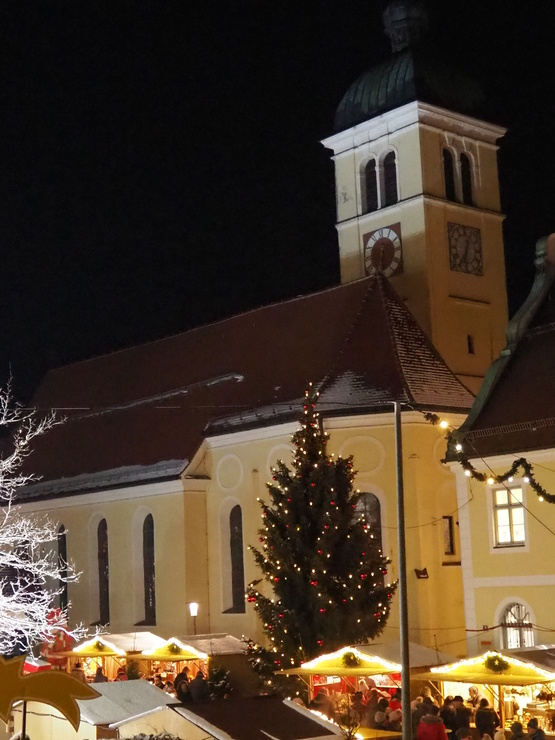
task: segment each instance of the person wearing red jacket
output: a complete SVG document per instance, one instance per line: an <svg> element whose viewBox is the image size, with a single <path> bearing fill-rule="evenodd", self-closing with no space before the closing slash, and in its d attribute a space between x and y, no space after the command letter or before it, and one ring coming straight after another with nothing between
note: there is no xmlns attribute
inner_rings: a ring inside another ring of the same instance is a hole
<svg viewBox="0 0 555 740"><path fill-rule="evenodd" d="M447 740L447 735L445 726L442 720L439 716L439 708L435 705L429 705L426 714L423 715L420 720L417 729L417 740Z"/></svg>

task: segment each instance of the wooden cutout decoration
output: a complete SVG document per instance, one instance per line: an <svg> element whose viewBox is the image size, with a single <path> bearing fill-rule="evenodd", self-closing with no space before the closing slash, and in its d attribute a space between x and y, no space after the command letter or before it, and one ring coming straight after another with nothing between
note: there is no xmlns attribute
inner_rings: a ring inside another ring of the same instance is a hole
<svg viewBox="0 0 555 740"><path fill-rule="evenodd" d="M17 701L34 701L44 703L52 706L63 714L77 732L80 722L80 711L76 699L87 700L100 696L91 686L62 671L54 670L23 675L23 667L25 660L25 656L20 656L15 658L7 659L0 657L0 718L7 724L12 706Z"/></svg>

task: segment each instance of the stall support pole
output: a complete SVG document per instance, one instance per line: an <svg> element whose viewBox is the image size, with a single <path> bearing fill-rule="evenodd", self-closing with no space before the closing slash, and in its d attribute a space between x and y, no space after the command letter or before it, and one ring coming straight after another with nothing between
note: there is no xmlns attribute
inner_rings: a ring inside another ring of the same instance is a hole
<svg viewBox="0 0 555 740"><path fill-rule="evenodd" d="M397 510L399 577L399 611L401 667L402 735L403 740L411 740L412 735L410 697L410 674L408 624L406 561L406 550L404 500L403 467L402 444L401 413L400 404L397 400L394 405L397 494Z"/></svg>

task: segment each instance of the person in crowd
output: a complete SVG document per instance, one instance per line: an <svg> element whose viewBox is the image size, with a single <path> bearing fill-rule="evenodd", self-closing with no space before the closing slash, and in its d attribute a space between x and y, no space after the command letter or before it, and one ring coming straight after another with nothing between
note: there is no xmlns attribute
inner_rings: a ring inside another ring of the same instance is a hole
<svg viewBox="0 0 555 740"><path fill-rule="evenodd" d="M81 681L86 683L87 681L85 673L81 663L77 662L71 671L71 675Z"/></svg>
<svg viewBox="0 0 555 740"><path fill-rule="evenodd" d="M465 740L472 739L472 732L470 727L459 727L454 734L456 740Z"/></svg>
<svg viewBox="0 0 555 740"><path fill-rule="evenodd" d="M98 666L94 677L93 682L96 683L108 682L109 679L104 675L103 671L102 666Z"/></svg>
<svg viewBox="0 0 555 740"><path fill-rule="evenodd" d="M160 674L156 674L154 678L154 685L159 688L163 690L164 688L164 683L162 679Z"/></svg>
<svg viewBox="0 0 555 740"><path fill-rule="evenodd" d="M181 672L177 674L174 682L174 686L177 698L182 702L188 701L190 698L189 692L190 674L190 669L186 665Z"/></svg>
<svg viewBox="0 0 555 740"><path fill-rule="evenodd" d="M400 688L396 688L394 692L391 697L389 705L392 712L396 710L401 709L401 703L402 693Z"/></svg>
<svg viewBox="0 0 555 740"><path fill-rule="evenodd" d="M502 728L500 726L495 732L493 740L506 740L506 737L504 732Z"/></svg>
<svg viewBox="0 0 555 740"><path fill-rule="evenodd" d="M356 724L361 725L364 723L367 712L367 706L363 699L363 695L362 691L358 691L353 694L350 709L350 715L352 719Z"/></svg>
<svg viewBox="0 0 555 740"><path fill-rule="evenodd" d="M319 712L331 719L335 719L335 706L327 688L322 687L309 704L309 708Z"/></svg>
<svg viewBox="0 0 555 740"><path fill-rule="evenodd" d="M475 722L480 738L481 738L486 734L493 738L495 734L496 728L500 726L500 720L496 711L489 705L489 701L485 698L482 698L475 713Z"/></svg>
<svg viewBox="0 0 555 740"><path fill-rule="evenodd" d="M467 703L475 712L479 707L480 701L486 697L480 692L476 686L473 685L469 687L469 698L467 699Z"/></svg>
<svg viewBox="0 0 555 740"><path fill-rule="evenodd" d="M529 721L527 725L527 732L529 737L533 740L546 740L546 735L543 729L540 728L538 722L537 718L533 717Z"/></svg>
<svg viewBox="0 0 555 740"><path fill-rule="evenodd" d="M522 723L517 721L516 721L511 724L511 740L524 740L526 736L524 732Z"/></svg>
<svg viewBox="0 0 555 740"><path fill-rule="evenodd" d="M401 732L402 722L402 712L400 708L389 712L388 719L388 730L392 732Z"/></svg>
<svg viewBox="0 0 555 740"><path fill-rule="evenodd" d="M378 702L375 714L374 714L372 723L371 727L375 729L388 729L389 727L388 719L389 709L389 703L387 699L383 698L378 701Z"/></svg>
<svg viewBox="0 0 555 740"><path fill-rule="evenodd" d="M455 711L455 729L464 728L469 728L472 717L472 711L470 707L465 706L464 700L461 695L455 695L453 698L453 704Z"/></svg>
<svg viewBox="0 0 555 740"><path fill-rule="evenodd" d="M118 681L126 681L128 680L128 676L126 671L124 667L123 666L118 669L115 680Z"/></svg>
<svg viewBox="0 0 555 740"><path fill-rule="evenodd" d="M209 687L203 673L200 669L193 680L189 684L189 692L194 703L204 703L208 701L210 697Z"/></svg>
<svg viewBox="0 0 555 740"><path fill-rule="evenodd" d="M447 740L447 735L445 726L439 715L439 707L432 703L426 703L427 713L422 716L418 724L417 731L417 740Z"/></svg>
<svg viewBox="0 0 555 740"><path fill-rule="evenodd" d="M445 725L447 733L453 733L457 730L456 713L453 701L453 697L447 696L441 705L439 715Z"/></svg>

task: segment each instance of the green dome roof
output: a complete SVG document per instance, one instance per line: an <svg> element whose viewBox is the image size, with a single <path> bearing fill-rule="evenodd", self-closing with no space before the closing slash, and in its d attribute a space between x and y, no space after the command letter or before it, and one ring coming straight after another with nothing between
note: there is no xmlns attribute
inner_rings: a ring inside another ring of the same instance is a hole
<svg viewBox="0 0 555 740"><path fill-rule="evenodd" d="M406 48L390 57L387 61L363 74L349 87L336 112L334 130L341 131L405 104L417 100L448 109L459 113L471 115L477 113L484 100L482 92L476 84L464 76L450 69L441 61L428 56L422 49Z"/></svg>

